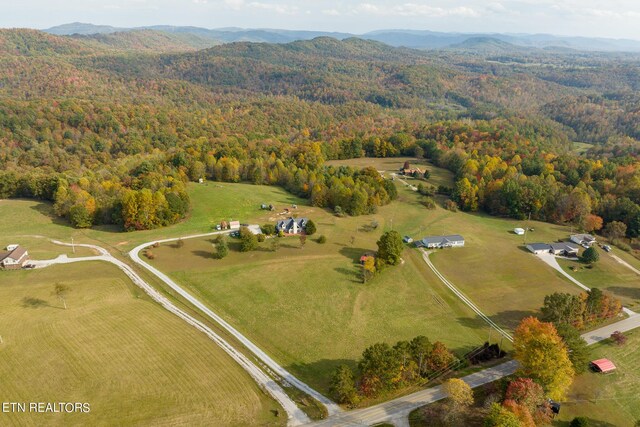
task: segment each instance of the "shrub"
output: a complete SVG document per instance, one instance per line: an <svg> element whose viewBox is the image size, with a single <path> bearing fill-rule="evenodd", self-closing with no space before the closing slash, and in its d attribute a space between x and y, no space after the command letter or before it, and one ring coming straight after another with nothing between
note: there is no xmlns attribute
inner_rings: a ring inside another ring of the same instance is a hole
<svg viewBox="0 0 640 427"><path fill-rule="evenodd" d="M324 235L320 235L317 239L317 243L322 244L326 243L327 240L325 236Z"/></svg>
<svg viewBox="0 0 640 427"><path fill-rule="evenodd" d="M444 205L445 209L449 210L453 212L457 212L458 210L458 206L456 202L450 199L449 199L445 201Z"/></svg>
<svg viewBox="0 0 640 427"><path fill-rule="evenodd" d="M617 345L621 346L625 344L627 340L627 338L624 334L624 333L619 331L615 331L615 332L611 334L611 338L615 343Z"/></svg>
<svg viewBox="0 0 640 427"><path fill-rule="evenodd" d="M266 224L264 224L261 228L262 232L266 235L272 235L276 233L275 225L268 223Z"/></svg>
<svg viewBox="0 0 640 427"><path fill-rule="evenodd" d="M587 427L589 426L589 422L587 418L583 417L576 417L570 422L570 427Z"/></svg>
<svg viewBox="0 0 640 427"><path fill-rule="evenodd" d="M426 197L425 199L421 201L421 204L427 208L427 209L432 210L436 208L436 204L434 200L430 197Z"/></svg>
<svg viewBox="0 0 640 427"><path fill-rule="evenodd" d="M621 239L616 239L612 240L612 244L613 244L620 249L626 252L630 252L632 249L632 247Z"/></svg>
<svg viewBox="0 0 640 427"><path fill-rule="evenodd" d="M264 242L266 238L265 234L261 234L263 233L257 235L257 241L260 242Z"/></svg>
<svg viewBox="0 0 640 427"><path fill-rule="evenodd" d="M334 208L334 212L336 216L340 217L344 217L345 215L343 209L342 210L341 206L335 206Z"/></svg>
<svg viewBox="0 0 640 427"><path fill-rule="evenodd" d="M243 252L247 252L256 249L258 241L257 237L246 227L240 227L240 233L241 242L240 251Z"/></svg>
<svg viewBox="0 0 640 427"><path fill-rule="evenodd" d="M277 237L284 237L285 235L284 231L283 230L279 230L277 235L279 236Z"/></svg>

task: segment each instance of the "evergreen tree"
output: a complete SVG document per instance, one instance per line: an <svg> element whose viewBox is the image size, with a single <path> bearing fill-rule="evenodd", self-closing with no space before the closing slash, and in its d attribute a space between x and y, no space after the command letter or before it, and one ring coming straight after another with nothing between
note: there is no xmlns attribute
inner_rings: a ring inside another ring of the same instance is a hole
<svg viewBox="0 0 640 427"><path fill-rule="evenodd" d="M581 258L582 262L589 264L593 264L599 260L599 254L597 250L593 247L588 247L583 253Z"/></svg>

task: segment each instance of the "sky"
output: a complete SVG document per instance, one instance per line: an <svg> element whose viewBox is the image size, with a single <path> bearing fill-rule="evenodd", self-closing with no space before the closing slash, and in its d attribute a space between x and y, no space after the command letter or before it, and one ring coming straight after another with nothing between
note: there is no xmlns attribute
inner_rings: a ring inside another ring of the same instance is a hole
<svg viewBox="0 0 640 427"><path fill-rule="evenodd" d="M0 0L0 28L26 27L42 29L70 22L81 22L126 27L164 24L169 25L187 25L211 28L231 27L254 28L272 28L348 32L357 34L380 29L410 29L455 32L522 33L542 33L599 37L640 39L640 0L231 0Z"/></svg>

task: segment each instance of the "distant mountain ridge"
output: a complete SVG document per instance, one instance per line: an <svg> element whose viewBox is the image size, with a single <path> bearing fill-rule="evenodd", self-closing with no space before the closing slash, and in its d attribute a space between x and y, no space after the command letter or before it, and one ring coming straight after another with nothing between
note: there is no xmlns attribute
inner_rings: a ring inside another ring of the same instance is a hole
<svg viewBox="0 0 640 427"><path fill-rule="evenodd" d="M438 32L426 30L404 30L400 29L378 30L363 34L356 34L336 32L294 30L226 28L211 29L189 26L181 26L159 25L142 27L126 28L75 22L49 28L42 31L57 35L86 35L105 34L143 30L152 30L166 33L188 35L183 41L195 48L201 48L223 43L229 43L241 41L253 42L286 43L301 40L309 40L319 37L331 37L341 40L354 37L378 41L396 47L405 47L419 49L439 49L452 47L457 48L469 39L488 38L498 40L515 46L548 49L571 49L588 51L633 52L640 52L640 41L625 39L616 39L570 36L558 36L546 34L523 34ZM476 42L467 44L467 48Z"/></svg>

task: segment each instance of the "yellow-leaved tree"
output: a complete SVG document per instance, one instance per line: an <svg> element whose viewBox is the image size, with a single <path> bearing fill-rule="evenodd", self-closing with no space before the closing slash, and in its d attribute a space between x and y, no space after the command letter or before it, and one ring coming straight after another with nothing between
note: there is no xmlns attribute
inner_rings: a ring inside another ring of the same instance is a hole
<svg viewBox="0 0 640 427"><path fill-rule="evenodd" d="M533 379L540 383L549 397L555 400L563 400L572 383L575 373L568 355L567 348L552 323L543 322L533 317L527 317L521 321L514 334L514 357L521 365L520 374Z"/></svg>

